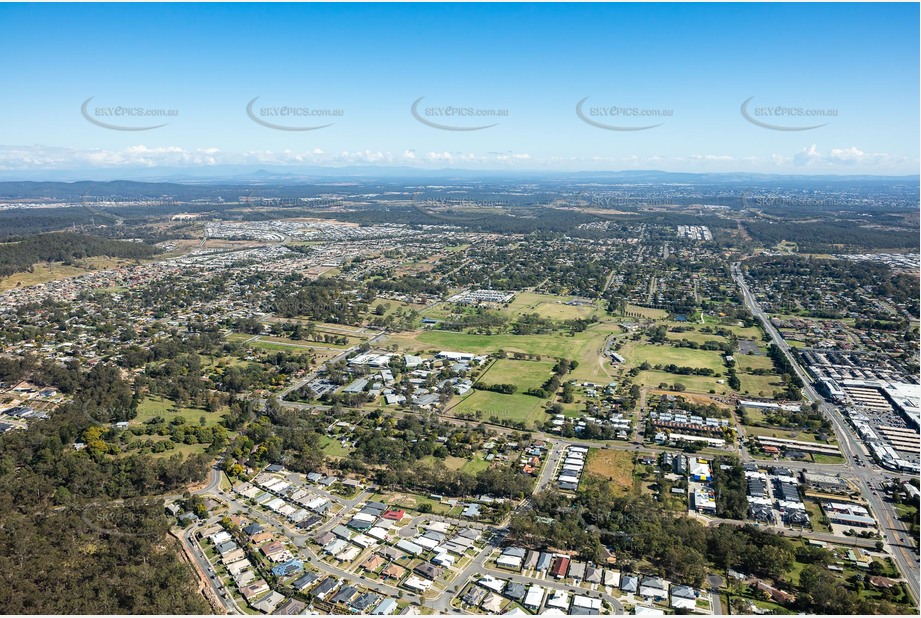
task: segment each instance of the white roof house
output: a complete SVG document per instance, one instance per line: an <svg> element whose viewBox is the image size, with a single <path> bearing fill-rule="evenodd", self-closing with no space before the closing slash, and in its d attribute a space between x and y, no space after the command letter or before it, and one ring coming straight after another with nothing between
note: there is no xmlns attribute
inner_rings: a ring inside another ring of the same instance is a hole
<svg viewBox="0 0 921 618"><path fill-rule="evenodd" d="M540 585L530 585L523 603L524 606L530 608L538 608L542 603L545 591Z"/></svg>

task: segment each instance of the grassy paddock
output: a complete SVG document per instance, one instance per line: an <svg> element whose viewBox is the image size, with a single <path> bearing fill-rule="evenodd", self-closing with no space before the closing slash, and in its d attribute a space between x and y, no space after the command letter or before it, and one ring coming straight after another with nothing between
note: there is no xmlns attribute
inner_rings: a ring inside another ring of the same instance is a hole
<svg viewBox="0 0 921 618"><path fill-rule="evenodd" d="M724 369L723 357L719 352L704 350L697 350L689 348L677 348L672 346L637 343L632 343L625 346L620 353L635 365L647 362L651 365L659 364L664 365L668 364L696 368L708 368L721 373Z"/></svg>
<svg viewBox="0 0 921 618"><path fill-rule="evenodd" d="M616 495L623 495L629 493L633 487L633 454L628 451L613 450L592 448L589 451L584 474L606 480Z"/></svg>
<svg viewBox="0 0 921 618"><path fill-rule="evenodd" d="M221 419L223 412L208 412L200 408L180 407L177 411L172 400L161 397L152 397L148 396L141 400L138 406L138 416L130 421L131 425L140 425L153 418L159 416L165 418L168 422L177 416L185 419L186 424L199 426L201 417L205 417L205 426L209 427L217 425Z"/></svg>
<svg viewBox="0 0 921 618"><path fill-rule="evenodd" d="M677 382L684 385L688 391L696 393L709 393L710 390L714 390L716 394L725 394L732 391L726 384L720 384L716 381L721 378L698 376L687 376L672 374L666 372L650 370L640 372L634 382L639 385L657 389L660 383L666 383L670 387Z"/></svg>
<svg viewBox="0 0 921 618"><path fill-rule="evenodd" d="M542 422L546 421L549 417L542 407L546 400L519 393L508 395L486 391L473 391L468 394L455 406L449 409L449 413L474 413L478 410L482 412L482 420L486 421L492 416L513 421L522 421L532 427L535 421Z"/></svg>

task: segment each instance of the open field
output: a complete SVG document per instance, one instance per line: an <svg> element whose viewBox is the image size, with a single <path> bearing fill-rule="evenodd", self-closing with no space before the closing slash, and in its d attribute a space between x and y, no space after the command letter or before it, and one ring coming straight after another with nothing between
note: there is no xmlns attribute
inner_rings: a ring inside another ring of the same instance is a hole
<svg viewBox="0 0 921 618"><path fill-rule="evenodd" d="M459 516L463 509L463 506L458 506L452 507L437 500L434 500L425 495L406 492L383 492L373 494L370 499L380 501L392 508L402 508L411 511L417 511L422 504L427 504L431 506L431 513L438 515Z"/></svg>
<svg viewBox="0 0 921 618"><path fill-rule="evenodd" d="M723 359L719 352L686 348L676 348L671 346L637 343L631 342L624 346L619 353L636 367L646 361L651 365L662 364L660 365L674 364L678 366L697 368L709 368L721 374L724 367ZM675 376L681 378L694 376Z"/></svg>
<svg viewBox="0 0 921 618"><path fill-rule="evenodd" d="M628 304L625 307L625 312L629 315L637 315L641 317L652 319L664 319L668 317L668 312L664 310L644 307Z"/></svg>
<svg viewBox="0 0 921 618"><path fill-rule="evenodd" d="M631 492L633 487L633 454L627 451L591 448L589 451L584 474L607 480L615 495L624 495Z"/></svg>
<svg viewBox="0 0 921 618"><path fill-rule="evenodd" d="M222 417L223 412L208 412L200 408L181 407L176 411L173 401L160 397L146 397L138 404L138 415L129 422L133 425L139 425L157 416L163 417L168 421L178 416L184 418L187 424L199 426L201 417L205 417L205 426L211 427L218 424Z"/></svg>
<svg viewBox="0 0 921 618"><path fill-rule="evenodd" d="M516 295L507 308L502 311L516 317L522 314L536 313L542 317L560 320L586 318L598 310L598 302L591 305L568 305L563 303L571 301L572 297L548 295L529 292L523 292Z"/></svg>
<svg viewBox="0 0 921 618"><path fill-rule="evenodd" d="M747 421L746 425L755 426L762 424L766 424L765 416L763 410L757 408L745 406L744 410Z"/></svg>
<svg viewBox="0 0 921 618"><path fill-rule="evenodd" d="M317 333L324 334L344 335L352 338L364 340L368 339L367 329L362 327L313 321L306 318L299 318L295 317L287 318L283 318L270 316L263 319L262 322L267 324L280 323L303 324L312 323ZM381 300L380 303L392 303L392 305L409 306L404 303L393 301ZM394 310L398 307L390 307ZM374 303L374 307L379 303Z"/></svg>
<svg viewBox="0 0 921 618"><path fill-rule="evenodd" d="M773 363L769 357L765 356L759 356L742 354L738 354L733 357L739 370L751 370L758 369L773 370Z"/></svg>
<svg viewBox="0 0 921 618"><path fill-rule="evenodd" d="M312 352L318 363L324 361L337 355L347 348L346 346L339 346L332 344L288 340L266 336L257 336L235 333L225 337L229 341L233 341L269 351L301 352L305 353Z"/></svg>
<svg viewBox="0 0 921 618"><path fill-rule="evenodd" d="M688 391L700 393L708 393L711 389L715 391L715 394L725 394L732 391L726 384L718 384L717 380L723 378L718 378L701 376L681 375L671 374L666 372L650 370L651 371L642 371L635 379L635 383L647 387L658 388L659 383L665 383L671 386L676 383L680 383L684 385Z"/></svg>
<svg viewBox="0 0 921 618"><path fill-rule="evenodd" d="M554 362L546 361L533 361L501 359L494 362L478 380L484 384L514 384L520 394L531 388L538 388L551 377Z"/></svg>
<svg viewBox="0 0 921 618"><path fill-rule="evenodd" d="M320 436L321 448L327 456L337 458L347 458L351 451L341 445L341 443L337 440L328 436Z"/></svg>
<svg viewBox="0 0 921 618"><path fill-rule="evenodd" d="M670 340L679 341L683 339L697 343L702 344L708 341L716 341L720 343L727 343L727 338L711 333L702 333L694 329L694 330L683 332L668 332L666 336Z"/></svg>
<svg viewBox="0 0 921 618"><path fill-rule="evenodd" d="M0 279L0 291L21 287L26 287L82 275L99 270L103 270L140 263L140 260L132 260L100 256L81 259L76 265L66 265L60 262L43 262L33 265L32 272L26 272L16 273L7 277Z"/></svg>
<svg viewBox="0 0 921 618"><path fill-rule="evenodd" d="M475 474L485 469L489 468L490 464L478 454L471 459L463 464L460 468L461 471L471 474Z"/></svg>
<svg viewBox="0 0 921 618"><path fill-rule="evenodd" d="M734 406L715 400L709 395L704 395L684 392L677 395L696 405L714 405L720 408L727 409L733 409ZM649 395L675 394L671 391L661 390L652 388L648 392Z"/></svg>
<svg viewBox="0 0 921 618"><path fill-rule="evenodd" d="M384 305L386 309L384 316L388 316L400 310L408 310L421 311L424 307L424 305L408 303L401 301L380 298L370 305L373 313L373 309L380 305Z"/></svg>
<svg viewBox="0 0 921 618"><path fill-rule="evenodd" d="M544 423L549 417L542 407L547 400L519 393L508 395L485 391L478 391L474 390L467 394L455 405L449 407L448 412L453 414L482 412L482 420L487 420L492 416L513 421L523 421L532 428L535 421Z"/></svg>
<svg viewBox="0 0 921 618"><path fill-rule="evenodd" d="M757 436L774 437L818 444L835 444L836 442L833 438L828 442L823 442L817 439L813 433L804 431L790 430L777 427L756 427L746 426L746 432L751 436Z"/></svg>
<svg viewBox="0 0 921 618"><path fill-rule="evenodd" d="M188 456L204 453L209 446L205 444L174 444L174 448L158 453L150 453L150 456L154 458L167 458L178 454L185 458L190 457Z"/></svg>
<svg viewBox="0 0 921 618"><path fill-rule="evenodd" d="M741 384L741 393L762 397L773 397L775 394L783 392L779 377L775 375L762 376L742 373L737 373Z"/></svg>
<svg viewBox="0 0 921 618"><path fill-rule="evenodd" d="M412 352L450 350L486 354L502 349L508 352L520 352L554 358L566 358L577 360L580 365L571 375L573 379L608 382L613 374L606 371L600 353L609 334L620 332L616 325L609 323L598 323L573 336L557 334L521 336L506 333L488 336L446 331L411 331L389 336L382 342L383 346L395 344L402 350Z"/></svg>

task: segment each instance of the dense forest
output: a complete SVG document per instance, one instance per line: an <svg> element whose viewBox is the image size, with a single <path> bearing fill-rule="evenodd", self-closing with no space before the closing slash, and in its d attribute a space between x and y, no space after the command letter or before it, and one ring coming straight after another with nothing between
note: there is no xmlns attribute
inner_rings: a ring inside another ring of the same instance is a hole
<svg viewBox="0 0 921 618"><path fill-rule="evenodd" d="M76 451L74 443L94 439L102 427L93 417L96 409L130 409L132 396L114 370L92 370L77 380L75 402L60 407L49 420L32 423L27 430L6 433L0 439L0 605L6 613L81 614L174 613L206 613L209 607L194 590L191 570L178 559L178 548L167 534L169 523L164 514L162 500L150 500L150 496L183 490L188 484L204 480L207 468L205 456L156 458L145 455L112 456L91 446Z"/></svg>
<svg viewBox="0 0 921 618"><path fill-rule="evenodd" d="M269 302L268 309L283 317L307 317L316 321L355 325L361 323L362 316L368 311L368 301L356 298L344 282L329 278L310 280L297 276L292 276L285 283L285 287L277 290L273 301Z"/></svg>
<svg viewBox="0 0 921 618"><path fill-rule="evenodd" d="M110 240L98 237L70 232L61 232L26 237L17 241L0 244L0 278L20 272L26 271L37 262L62 262L66 264L88 257L103 256L134 259L148 258L159 252L158 248L142 243Z"/></svg>
<svg viewBox="0 0 921 618"><path fill-rule="evenodd" d="M767 246L773 246L784 241L796 243L800 253L846 253L877 249L919 249L919 237L916 229L901 229L863 226L852 221L829 220L816 222L771 222L758 220L745 222L744 226L753 238Z"/></svg>

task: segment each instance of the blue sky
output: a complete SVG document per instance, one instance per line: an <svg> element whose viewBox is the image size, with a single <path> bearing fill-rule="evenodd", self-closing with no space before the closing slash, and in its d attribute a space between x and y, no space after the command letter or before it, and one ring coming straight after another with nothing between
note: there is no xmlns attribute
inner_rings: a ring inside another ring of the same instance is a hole
<svg viewBox="0 0 921 618"><path fill-rule="evenodd" d="M303 166L383 165L441 168L544 170L664 169L669 171L870 174L916 174L919 166L919 8L917 4L742 4L320 5L0 5L2 77L0 170L131 169L140 167ZM168 118L104 116L106 106L177 111ZM341 111L341 115L324 117L269 116L270 107ZM289 126L333 125L313 131L278 130L260 125L246 114L246 105L257 96L253 114L263 121ZM479 109L506 115L482 117L437 116L437 108ZM460 129L497 123L482 130L446 130L430 126L411 115L411 105L422 96L416 113L424 120ZM583 118L624 129L659 124L646 130L609 130L588 123L575 112L584 98ZM167 125L146 131L123 131L100 127L93 120L122 127ZM749 97L748 116L773 128L747 121L739 109ZM629 115L611 108L638 109L647 115ZM819 124L824 126L804 131L782 130ZM89 97L88 119L80 112Z"/></svg>

